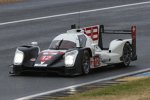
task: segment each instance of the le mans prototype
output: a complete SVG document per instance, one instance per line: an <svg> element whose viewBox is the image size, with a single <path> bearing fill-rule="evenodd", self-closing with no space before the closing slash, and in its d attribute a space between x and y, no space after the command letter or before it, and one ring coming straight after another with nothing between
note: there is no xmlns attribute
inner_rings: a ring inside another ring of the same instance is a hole
<svg viewBox="0 0 150 100"><path fill-rule="evenodd" d="M72 29L67 31L68 32L59 35L54 38L51 43L49 48L46 50L40 51L40 49L37 42L32 42L31 45L25 45L17 47L14 58L14 62L13 63L11 67L10 65L10 74L17 75L19 75L25 72L32 71L39 72L37 71L44 72L55 72L66 75L75 75L88 74L90 71L92 69L104 66L112 65L129 66L130 62L133 61L137 60L136 47L136 26L132 26L131 29L127 30L104 30L104 26L102 25L96 25L82 28L78 28L77 29L75 25L72 25ZM128 39L116 39L111 41L109 45L109 48L103 48L103 43L102 34L128 34L132 37Z"/></svg>

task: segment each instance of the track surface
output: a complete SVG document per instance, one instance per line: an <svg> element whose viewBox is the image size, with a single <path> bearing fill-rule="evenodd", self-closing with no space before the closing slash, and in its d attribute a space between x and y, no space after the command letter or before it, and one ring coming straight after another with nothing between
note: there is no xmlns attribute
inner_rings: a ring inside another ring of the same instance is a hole
<svg viewBox="0 0 150 100"><path fill-rule="evenodd" d="M150 55L149 51L150 47L150 33L149 35L150 20L149 15L150 17L150 4L143 4L143 5L107 10L96 12L81 14L81 26L85 26L97 24L103 24L107 27L116 29L129 28L129 26L133 24L137 26L138 31L137 36L137 43L138 61L132 63L131 67L125 68L111 68L103 69L89 75L72 78L63 77L55 75L49 76L44 75L26 76L11 77L8 73L9 70L8 65L12 62L15 49L18 45L30 43L32 41L38 41L42 49L46 49L49 45L52 38L61 33L69 29L71 24L78 23L78 15L73 15L48 19L39 20L27 22L8 25L4 25L0 26L0 100L10 100L38 93L56 89L68 86L98 79L106 78L107 77L142 69L148 68L150 65L149 58L150 60ZM0 5L0 23L12 21L32 18L51 15L67 13L84 10L108 7L119 5L134 3L141 2L141 0L113 0L114 1L106 0L47 0L25 0L25 2L19 3L14 4ZM142 0L144 2L149 0Z"/></svg>

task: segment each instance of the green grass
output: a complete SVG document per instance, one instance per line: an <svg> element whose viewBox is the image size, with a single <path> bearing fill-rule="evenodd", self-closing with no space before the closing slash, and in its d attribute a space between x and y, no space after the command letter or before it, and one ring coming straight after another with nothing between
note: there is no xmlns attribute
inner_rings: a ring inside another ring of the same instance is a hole
<svg viewBox="0 0 150 100"><path fill-rule="evenodd" d="M106 100L104 99L109 100L150 100L150 78L144 78L146 79L142 79L129 82L116 85L113 85L108 87L96 89L91 90L83 93L79 93L75 95L67 97L60 99L61 100L88 100L86 99L91 100Z"/></svg>
<svg viewBox="0 0 150 100"><path fill-rule="evenodd" d="M0 0L0 4L9 3L19 2L23 0Z"/></svg>

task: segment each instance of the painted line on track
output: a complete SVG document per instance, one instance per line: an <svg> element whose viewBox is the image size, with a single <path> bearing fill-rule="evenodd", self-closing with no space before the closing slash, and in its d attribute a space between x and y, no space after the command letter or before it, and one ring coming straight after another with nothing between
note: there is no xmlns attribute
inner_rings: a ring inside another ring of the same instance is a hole
<svg viewBox="0 0 150 100"><path fill-rule="evenodd" d="M0 22L0 26L12 24L26 22L39 20L53 18L66 16L70 15L81 14L85 13L94 12L100 11L113 9L127 7L141 5L145 4L149 4L150 2L150 1L146 1L148 2L143 2L128 4L122 5L109 7L103 8L94 9L90 10L87 10L76 12L67 13L54 15L41 17L26 19L20 20L7 22L1 23Z"/></svg>
<svg viewBox="0 0 150 100"><path fill-rule="evenodd" d="M102 79L100 79L88 82L83 83L70 86L66 87L53 90L45 92L32 95L20 98L14 100L28 100L36 97L40 97L41 96L50 94L58 92L69 89L76 88L82 86L91 84L99 82L106 81L114 79L121 78L127 76L129 76L144 72L149 71L150 71L150 68L146 68L148 69L138 70L140 71L134 71L132 72L119 75L106 78Z"/></svg>

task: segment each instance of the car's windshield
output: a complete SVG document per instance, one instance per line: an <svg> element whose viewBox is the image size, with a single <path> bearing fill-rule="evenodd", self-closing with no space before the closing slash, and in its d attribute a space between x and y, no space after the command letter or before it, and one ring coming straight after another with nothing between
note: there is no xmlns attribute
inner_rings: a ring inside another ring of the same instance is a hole
<svg viewBox="0 0 150 100"><path fill-rule="evenodd" d="M60 49L64 50L71 49L76 47L76 43L72 42L73 41L61 40L56 40L52 41L52 43L50 45L49 49L50 49L62 50Z"/></svg>

